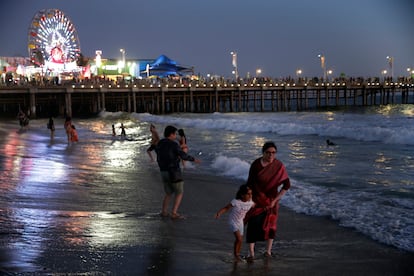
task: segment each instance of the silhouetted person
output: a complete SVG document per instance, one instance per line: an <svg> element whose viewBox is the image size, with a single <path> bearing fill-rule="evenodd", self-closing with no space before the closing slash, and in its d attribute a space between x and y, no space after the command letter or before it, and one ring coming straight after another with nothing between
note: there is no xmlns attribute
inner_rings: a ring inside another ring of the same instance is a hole
<svg viewBox="0 0 414 276"><path fill-rule="evenodd" d="M50 139L53 140L54 138L55 127L53 118L51 117L50 116L49 121L47 124L47 127L50 131Z"/></svg>
<svg viewBox="0 0 414 276"><path fill-rule="evenodd" d="M121 129L121 136L126 136L126 133L125 128L122 122L120 127Z"/></svg>
<svg viewBox="0 0 414 276"><path fill-rule="evenodd" d="M337 145L328 139L326 140L327 146L332 146Z"/></svg>
<svg viewBox="0 0 414 276"><path fill-rule="evenodd" d="M150 126L151 138L151 144L149 148L148 147L147 152L152 162L154 161L154 159L151 153L151 151L155 150L156 148L156 146L160 140L160 138L155 126L156 125L151 124Z"/></svg>

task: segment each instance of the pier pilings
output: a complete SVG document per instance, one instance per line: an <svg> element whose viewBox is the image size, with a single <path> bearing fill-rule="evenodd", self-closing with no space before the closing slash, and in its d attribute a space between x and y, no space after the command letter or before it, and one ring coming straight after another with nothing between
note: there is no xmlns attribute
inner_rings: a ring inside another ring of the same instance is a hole
<svg viewBox="0 0 414 276"><path fill-rule="evenodd" d="M0 115L15 115L20 109L28 113L31 117L66 116L76 116L90 114L95 114L103 110L111 112L129 112L159 114L178 112L205 113L220 112L271 112L304 111L325 108L347 106L361 106L399 104L414 104L414 84L394 84L376 83L374 84L348 85L344 84L304 85L247 85L222 86L218 85L202 86L139 86L135 85L115 86L73 85L64 87L60 86L42 87L0 87Z"/></svg>

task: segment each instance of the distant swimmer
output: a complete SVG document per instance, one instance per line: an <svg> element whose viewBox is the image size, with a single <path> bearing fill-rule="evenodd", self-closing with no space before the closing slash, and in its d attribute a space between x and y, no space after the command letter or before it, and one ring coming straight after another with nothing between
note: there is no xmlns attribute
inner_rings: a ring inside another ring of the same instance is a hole
<svg viewBox="0 0 414 276"><path fill-rule="evenodd" d="M332 146L337 145L328 139L326 140L327 146Z"/></svg>

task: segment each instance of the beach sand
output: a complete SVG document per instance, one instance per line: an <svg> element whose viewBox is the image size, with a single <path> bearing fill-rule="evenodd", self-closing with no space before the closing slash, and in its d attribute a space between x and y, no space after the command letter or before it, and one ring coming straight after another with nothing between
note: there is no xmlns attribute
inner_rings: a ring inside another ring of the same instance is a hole
<svg viewBox="0 0 414 276"><path fill-rule="evenodd" d="M187 218L183 220L174 220L158 217L163 195L158 173L155 169L145 174L140 174L139 189L148 191L138 204L133 202L136 198L130 197L131 202L123 201L115 204L130 207L126 212L112 218L112 231L108 226L100 238L101 244L90 241L95 233L77 232L70 227L63 230L58 228L48 230L48 245L29 266L12 261L15 254L22 254L18 248L3 248L0 261L3 274L26 273L48 274L85 275L354 275L414 275L414 254L381 244L351 229L339 227L337 222L321 217L314 217L298 214L284 207L281 208L277 236L273 248L274 258L262 258L265 243L257 243L256 254L259 258L252 263L233 263L232 251L234 238L227 225L227 215L223 215L218 221L214 217L215 213L232 199L241 183L237 180L203 174L201 169L185 171L185 194L180 210ZM108 219L101 216L85 216L89 224L108 224ZM242 253L247 255L247 244L243 243ZM78 220L84 218L79 215Z"/></svg>

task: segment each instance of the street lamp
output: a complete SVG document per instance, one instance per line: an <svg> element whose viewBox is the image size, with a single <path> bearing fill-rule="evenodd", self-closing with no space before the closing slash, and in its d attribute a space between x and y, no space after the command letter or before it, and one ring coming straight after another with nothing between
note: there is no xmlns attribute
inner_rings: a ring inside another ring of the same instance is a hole
<svg viewBox="0 0 414 276"><path fill-rule="evenodd" d="M332 69L328 69L330 70L327 70L327 75L330 76L333 74L333 70Z"/></svg>
<svg viewBox="0 0 414 276"><path fill-rule="evenodd" d="M394 58L390 56L388 56L386 57L388 62L391 73L391 81L393 81L393 74L394 76L393 68Z"/></svg>
<svg viewBox="0 0 414 276"><path fill-rule="evenodd" d="M382 70L382 72L381 72L384 78L384 83L385 81L385 77L387 74L388 73L387 70Z"/></svg>
<svg viewBox="0 0 414 276"><path fill-rule="evenodd" d="M259 76L262 72L263 71L259 68L257 69L256 70L256 77L260 77Z"/></svg>
<svg viewBox="0 0 414 276"><path fill-rule="evenodd" d="M407 68L408 76L408 77L412 77L414 74L414 68L409 68L411 67Z"/></svg>
<svg viewBox="0 0 414 276"><path fill-rule="evenodd" d="M102 58L101 60L102 54L102 50L96 50L95 53L96 55L95 62L97 73L98 76L99 74L99 68L101 67L102 63Z"/></svg>
<svg viewBox="0 0 414 276"><path fill-rule="evenodd" d="M237 53L232 51L231 53L230 51L230 53L232 57L232 65L234 69L232 72L235 76L236 80L238 80L239 75L238 75L237 58Z"/></svg>
<svg viewBox="0 0 414 276"><path fill-rule="evenodd" d="M302 70L301 69L297 69L296 71L296 75L298 79L302 73Z"/></svg>
<svg viewBox="0 0 414 276"><path fill-rule="evenodd" d="M318 57L319 58L321 63L321 67L323 71L323 79L326 80L326 73L327 75L326 69L326 65L325 56L321 54L319 54Z"/></svg>
<svg viewBox="0 0 414 276"><path fill-rule="evenodd" d="M120 49L120 51L122 55L122 59L121 68L123 69L125 66L125 50L124 49Z"/></svg>

